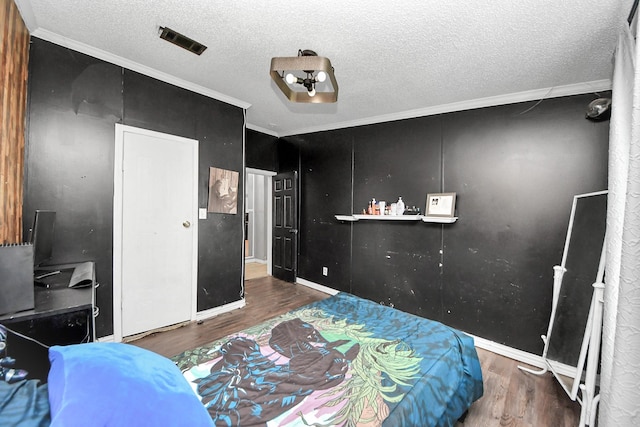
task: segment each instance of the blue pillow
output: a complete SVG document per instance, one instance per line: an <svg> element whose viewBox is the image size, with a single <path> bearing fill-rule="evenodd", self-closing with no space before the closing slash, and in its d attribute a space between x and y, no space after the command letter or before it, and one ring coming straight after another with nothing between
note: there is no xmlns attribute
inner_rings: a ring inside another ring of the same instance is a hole
<svg viewBox="0 0 640 427"><path fill-rule="evenodd" d="M49 399L51 414L51 426L157 426L213 426L212 419L187 381L172 361L160 355L133 345L120 343L101 343L97 342L65 346L53 346L48 350L51 367L48 377Z"/></svg>

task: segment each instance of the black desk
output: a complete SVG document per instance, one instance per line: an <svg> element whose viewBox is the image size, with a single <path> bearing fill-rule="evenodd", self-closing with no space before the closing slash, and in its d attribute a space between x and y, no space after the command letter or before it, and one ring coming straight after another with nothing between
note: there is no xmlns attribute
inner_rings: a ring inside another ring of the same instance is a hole
<svg viewBox="0 0 640 427"><path fill-rule="evenodd" d="M36 286L34 294L35 305L34 309L0 316L0 322L7 327L49 346L76 344L95 340L95 273L93 279L93 286L81 288L69 288L68 284L76 264L65 264L41 268L53 271L60 270L60 274L49 276L40 280L48 285L48 287ZM16 359L16 368L29 370L29 378L37 378L46 383L49 366L47 349L19 336L8 333L6 354Z"/></svg>

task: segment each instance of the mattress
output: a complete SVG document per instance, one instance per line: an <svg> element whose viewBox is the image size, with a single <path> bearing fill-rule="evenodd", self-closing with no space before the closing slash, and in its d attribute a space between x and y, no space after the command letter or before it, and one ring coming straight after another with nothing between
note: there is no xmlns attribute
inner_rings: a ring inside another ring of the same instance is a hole
<svg viewBox="0 0 640 427"><path fill-rule="evenodd" d="M470 336L442 324L342 292L331 297L297 309L204 346L184 352L173 359L217 425L226 426L246 426L255 425L280 426L452 426L483 393L482 373L473 340Z"/></svg>

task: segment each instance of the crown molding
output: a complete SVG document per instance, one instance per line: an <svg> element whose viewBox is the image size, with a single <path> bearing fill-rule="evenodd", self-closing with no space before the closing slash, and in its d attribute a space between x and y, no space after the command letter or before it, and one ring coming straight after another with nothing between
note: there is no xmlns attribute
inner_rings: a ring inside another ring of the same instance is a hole
<svg viewBox="0 0 640 427"><path fill-rule="evenodd" d="M401 120L447 113L503 105L561 97L601 91L611 90L613 84L609 79L533 90L477 99L433 106L385 115L374 116L355 120L297 129L276 135L280 137L326 131Z"/></svg>
<svg viewBox="0 0 640 427"><path fill-rule="evenodd" d="M247 123L246 128L249 129L265 134L275 137L279 137L282 135L280 135L276 132L272 130L268 129L258 126Z"/></svg>
<svg viewBox="0 0 640 427"><path fill-rule="evenodd" d="M341 129L401 120L467 110L568 96L601 91L611 90L612 84L610 79L600 80L533 90L433 106L384 115L373 116L354 120L300 128L282 132L277 132L249 123L245 124L247 128L278 138L282 137ZM25 23L33 36L88 55L196 93L245 109L250 108L252 104L159 71L119 56L40 28L34 30L30 28L37 26L28 2L16 2Z"/></svg>
<svg viewBox="0 0 640 427"><path fill-rule="evenodd" d="M250 108L251 104L223 94L218 92L173 76L138 63L91 46L65 37L41 28L38 28L31 32L32 37L33 36L67 48L105 61L125 68L173 85L244 109Z"/></svg>

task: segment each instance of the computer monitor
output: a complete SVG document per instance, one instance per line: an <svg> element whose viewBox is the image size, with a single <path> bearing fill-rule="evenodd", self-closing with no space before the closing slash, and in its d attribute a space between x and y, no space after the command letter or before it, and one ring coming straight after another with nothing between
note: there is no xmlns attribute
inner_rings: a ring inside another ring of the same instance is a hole
<svg viewBox="0 0 640 427"><path fill-rule="evenodd" d="M55 211L45 210L36 210L34 218L33 226L31 230L29 242L33 244L34 258L34 269L40 266L47 261L52 258L54 230L55 225L56 213Z"/></svg>

